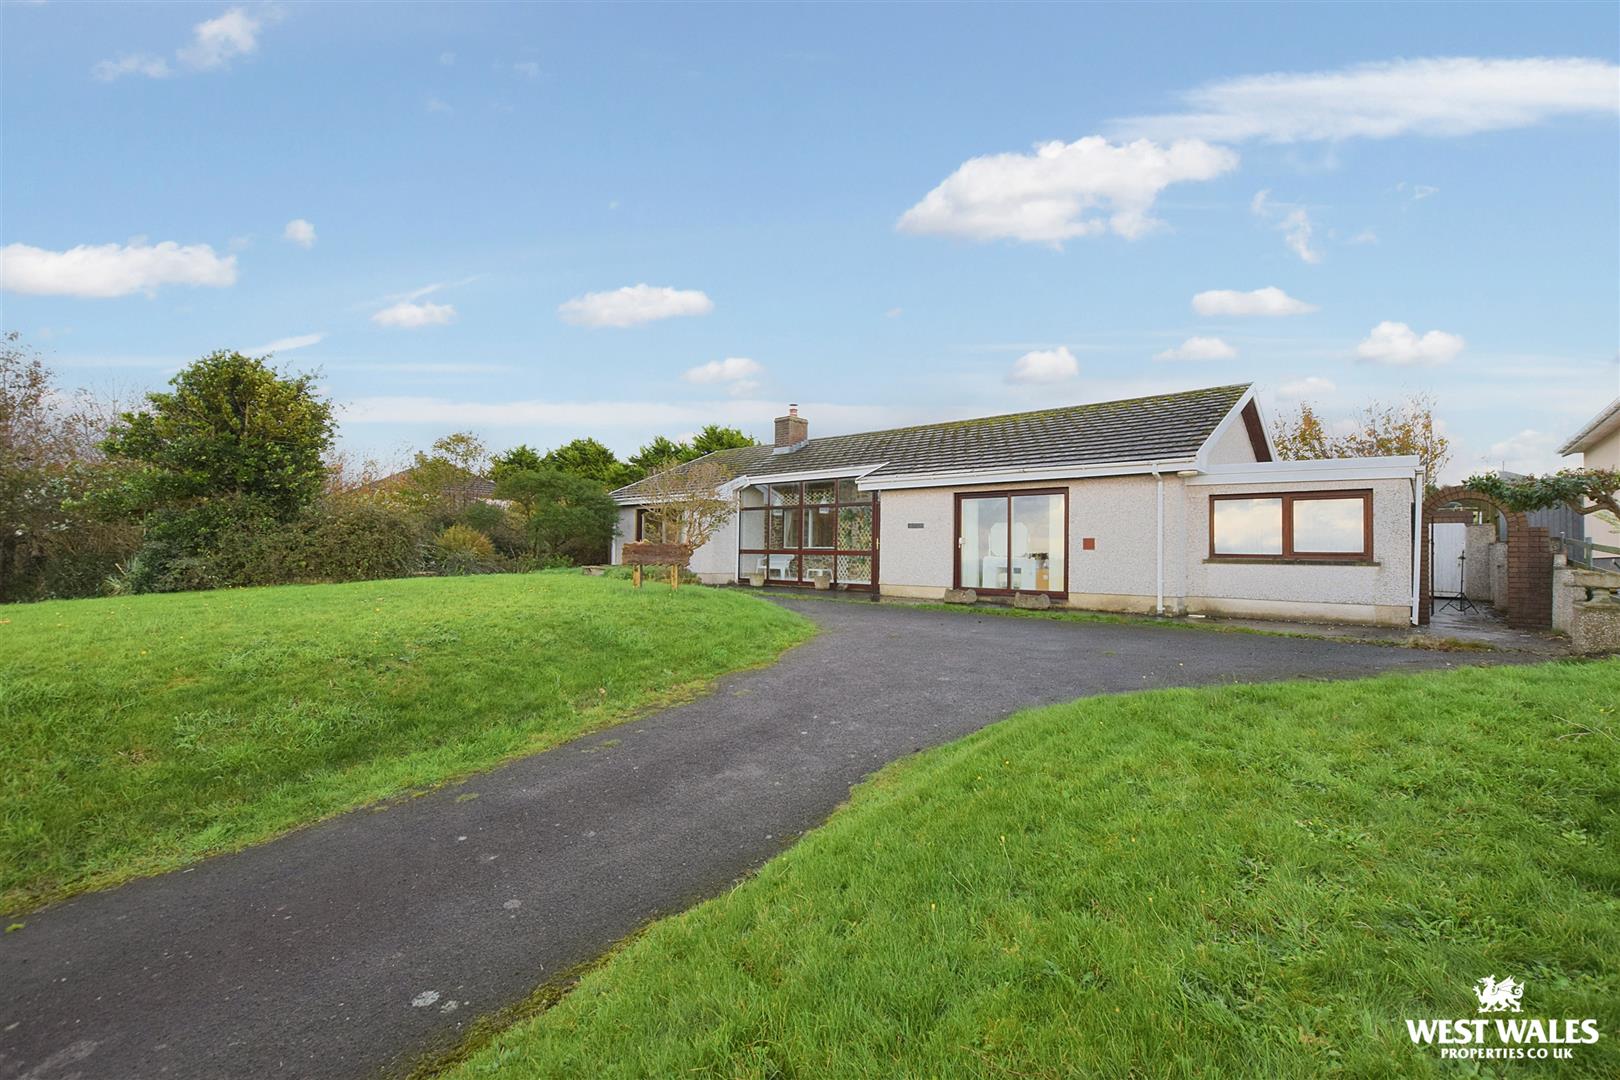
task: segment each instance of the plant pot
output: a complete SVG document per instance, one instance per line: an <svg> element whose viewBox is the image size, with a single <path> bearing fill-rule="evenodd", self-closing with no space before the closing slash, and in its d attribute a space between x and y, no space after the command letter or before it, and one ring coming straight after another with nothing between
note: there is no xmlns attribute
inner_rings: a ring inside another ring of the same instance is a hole
<svg viewBox="0 0 1620 1080"><path fill-rule="evenodd" d="M750 585L757 588L763 587L766 583L766 575L762 573L753 573L748 575L747 579Z"/></svg>

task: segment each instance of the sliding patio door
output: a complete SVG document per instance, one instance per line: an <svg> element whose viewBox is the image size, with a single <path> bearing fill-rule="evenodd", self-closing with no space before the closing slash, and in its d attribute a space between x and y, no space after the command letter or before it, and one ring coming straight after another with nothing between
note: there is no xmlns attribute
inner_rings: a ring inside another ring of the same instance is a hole
<svg viewBox="0 0 1620 1080"><path fill-rule="evenodd" d="M958 494L957 499L957 547L956 586L989 593L1040 592L1058 595L1066 594L1067 492L1062 489Z"/></svg>

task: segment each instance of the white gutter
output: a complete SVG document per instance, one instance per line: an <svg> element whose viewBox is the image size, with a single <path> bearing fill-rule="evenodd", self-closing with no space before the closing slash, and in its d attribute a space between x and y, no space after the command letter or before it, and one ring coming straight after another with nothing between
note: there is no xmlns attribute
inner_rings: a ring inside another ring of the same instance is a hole
<svg viewBox="0 0 1620 1080"><path fill-rule="evenodd" d="M1146 475L1161 467L1191 465L1191 458L1169 463L1153 463L1133 462L1083 466L1077 465L1032 466L1027 468L977 471L934 472L870 477L858 481L858 489L866 491L1026 482L1036 480L1078 479L1130 475Z"/></svg>
<svg viewBox="0 0 1620 1080"><path fill-rule="evenodd" d="M1157 462L1151 464L1151 471L1156 481L1156 613L1162 617L1164 613L1164 481Z"/></svg>

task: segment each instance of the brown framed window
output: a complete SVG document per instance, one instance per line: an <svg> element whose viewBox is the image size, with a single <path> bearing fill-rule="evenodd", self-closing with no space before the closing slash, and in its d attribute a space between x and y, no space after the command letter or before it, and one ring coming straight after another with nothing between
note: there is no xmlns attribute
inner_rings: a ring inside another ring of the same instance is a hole
<svg viewBox="0 0 1620 1080"><path fill-rule="evenodd" d="M1372 557L1372 492L1368 490L1327 491L1214 495L1210 497L1210 557L1217 559L1246 559L1280 561L1369 561Z"/></svg>
<svg viewBox="0 0 1620 1080"><path fill-rule="evenodd" d="M1043 592L1060 597L1067 595L1068 499L1067 488L957 493L955 504L957 558L954 575L955 586L985 593Z"/></svg>
<svg viewBox="0 0 1620 1080"><path fill-rule="evenodd" d="M739 522L739 579L760 573L772 582L790 585L812 585L821 578L837 588L870 590L875 583L878 507L875 493L860 491L852 478L750 486L740 493Z"/></svg>

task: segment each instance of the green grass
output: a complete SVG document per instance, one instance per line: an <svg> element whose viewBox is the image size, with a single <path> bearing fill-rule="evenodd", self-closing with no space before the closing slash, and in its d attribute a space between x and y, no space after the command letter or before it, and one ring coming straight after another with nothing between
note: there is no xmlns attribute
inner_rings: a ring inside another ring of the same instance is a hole
<svg viewBox="0 0 1620 1080"><path fill-rule="evenodd" d="M1389 677L1357 682L1276 684L1098 698L1020 714L977 735L885 769L828 822L729 894L647 928L552 1007L474 1049L451 1073L456 1080L492 1077L1377 1077L1620 1073L1620 659ZM1471 984L1489 973L1525 982L1524 1017L1598 1018L1603 1039L1568 1063L1444 1061L1409 1042L1404 1019L1476 1016Z"/></svg>
<svg viewBox="0 0 1620 1080"><path fill-rule="evenodd" d="M243 845L356 805L432 785L617 722L641 710L690 696L723 672L764 663L814 632L808 620L742 593L695 588L634 590L626 583L567 572L269 588L19 605L0 610L0 910L10 911Z"/></svg>

